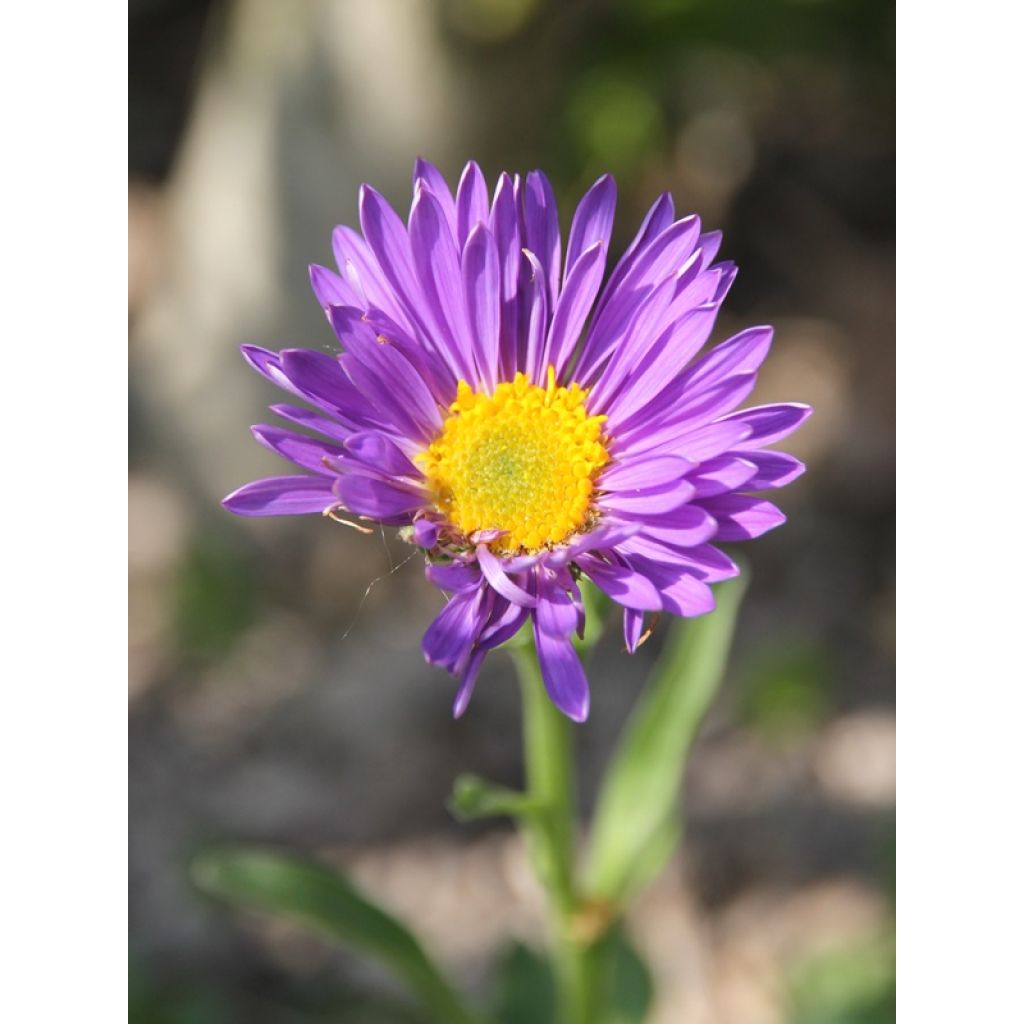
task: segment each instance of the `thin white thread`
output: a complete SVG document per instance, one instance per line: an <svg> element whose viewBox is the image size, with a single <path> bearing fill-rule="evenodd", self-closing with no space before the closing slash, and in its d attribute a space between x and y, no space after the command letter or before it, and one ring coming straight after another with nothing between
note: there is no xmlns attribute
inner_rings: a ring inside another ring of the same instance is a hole
<svg viewBox="0 0 1024 1024"><path fill-rule="evenodd" d="M361 610L371 591L379 582L395 574L419 553L414 551L401 562L394 566L386 573L382 574L371 581L366 588L349 624L340 638L339 642L344 641L354 628L357 623Z"/></svg>

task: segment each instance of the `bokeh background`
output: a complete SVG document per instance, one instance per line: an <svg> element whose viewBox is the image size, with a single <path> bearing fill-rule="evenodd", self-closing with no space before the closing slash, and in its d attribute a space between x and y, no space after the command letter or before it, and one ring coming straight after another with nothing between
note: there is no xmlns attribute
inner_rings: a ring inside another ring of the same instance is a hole
<svg viewBox="0 0 1024 1024"><path fill-rule="evenodd" d="M423 154L453 178L472 156L492 181L500 170L546 169L566 212L599 173L614 171L620 191L615 244L621 249L660 190L726 233L722 254L741 265L715 337L770 321L777 339L754 400L807 400L817 413L786 447L808 463L807 476L780 494L788 525L745 548L754 572L726 682L700 738L686 788L686 850L634 910L629 930L650 964L657 994L648 1019L659 1024L861 1024L894 1020L892 869L894 854L894 15L887 0L291 0L133 0L129 4L130 850L132 1019L150 1024L417 1020L383 971L274 920L214 906L189 883L188 858L211 839L248 839L311 852L344 864L377 899L408 917L472 993L501 984L516 947L542 942L541 906L517 839L507 825L456 826L443 806L454 775L468 769L513 786L520 781L518 701L510 664L491 657L465 720L450 721L451 679L423 663L417 642L442 601L394 535L362 536L323 520L233 520L218 504L229 490L280 465L247 434L275 395L238 357L239 343L330 348L332 337L307 286L307 264L330 262L331 227L356 221L357 186L371 180L400 210L408 207L412 161ZM578 733L583 808L591 805L602 765L663 635L629 659L612 628L594 659L592 719Z"/></svg>

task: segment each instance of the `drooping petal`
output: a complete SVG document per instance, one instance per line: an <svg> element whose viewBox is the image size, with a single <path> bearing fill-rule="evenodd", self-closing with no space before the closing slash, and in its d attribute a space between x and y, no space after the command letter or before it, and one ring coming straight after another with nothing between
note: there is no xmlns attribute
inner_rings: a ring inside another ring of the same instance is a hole
<svg viewBox="0 0 1024 1024"><path fill-rule="evenodd" d="M572 720L579 722L585 721L589 712L589 689L582 665L570 639L563 637L552 636L543 631L534 616L534 634L539 664L544 685L553 703Z"/></svg>
<svg viewBox="0 0 1024 1024"><path fill-rule="evenodd" d="M482 625L481 613L484 589L480 587L474 591L456 594L445 606L435 618L424 634L421 644L424 655L429 663L441 666L452 671L461 663L466 664L470 650Z"/></svg>
<svg viewBox="0 0 1024 1024"><path fill-rule="evenodd" d="M439 589L452 593L459 593L477 589L481 584L481 573L478 565L471 562L460 562L438 563L428 562L425 571L428 581Z"/></svg>
<svg viewBox="0 0 1024 1024"><path fill-rule="evenodd" d="M569 588L575 589L575 585L568 573L556 573L543 569L538 570L536 606L534 613L539 628L550 636L568 636L576 630L578 622L576 609Z"/></svg>
<svg viewBox="0 0 1024 1024"><path fill-rule="evenodd" d="M501 563L484 543L478 545L476 551L478 563L489 584L506 600L524 607L534 607L537 599L509 577Z"/></svg>

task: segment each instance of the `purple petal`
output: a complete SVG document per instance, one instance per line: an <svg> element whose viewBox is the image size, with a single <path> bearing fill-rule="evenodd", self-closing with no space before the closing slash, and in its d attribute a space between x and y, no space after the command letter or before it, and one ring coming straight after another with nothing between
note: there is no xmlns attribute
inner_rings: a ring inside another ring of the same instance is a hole
<svg viewBox="0 0 1024 1024"><path fill-rule="evenodd" d="M425 631L421 644L424 655L428 662L454 671L460 663L466 664L468 653L482 625L482 609L483 587L474 591L458 594L449 601Z"/></svg>
<svg viewBox="0 0 1024 1024"><path fill-rule="evenodd" d="M548 298L549 304L552 308L559 292L561 245L557 209L553 190L546 176L536 169L527 175L523 196L525 233L525 247L535 253L544 268L549 287Z"/></svg>
<svg viewBox="0 0 1024 1024"><path fill-rule="evenodd" d="M245 485L223 499L222 505L233 513L244 516L266 516L322 513L338 503L332 489L332 480L326 477L314 477L302 475L294 475L261 479Z"/></svg>
<svg viewBox="0 0 1024 1024"><path fill-rule="evenodd" d="M265 378L277 386L301 398L307 397L288 377L284 372L281 365L281 358L279 354L253 345L243 345L239 348L243 356L252 367Z"/></svg>
<svg viewBox="0 0 1024 1024"><path fill-rule="evenodd" d="M768 353L772 343L773 329L767 326L749 328L717 346L690 367L683 375L686 385L696 391L713 386L734 375L756 371Z"/></svg>
<svg viewBox="0 0 1024 1024"><path fill-rule="evenodd" d="M480 223L487 224L489 211L486 181L476 161L470 161L465 168L459 183L456 200L456 235L459 248L464 247L469 236L476 225Z"/></svg>
<svg viewBox="0 0 1024 1024"><path fill-rule="evenodd" d="M585 721L589 711L589 689L582 665L570 639L552 636L542 631L534 617L534 635L540 668L545 687L553 703L572 720L579 722Z"/></svg>
<svg viewBox="0 0 1024 1024"><path fill-rule="evenodd" d="M346 226L337 226L332 235L332 246L336 262L343 276L355 291L361 295L363 301L355 304L364 307L376 307L398 323L407 331L411 330L411 323L366 241L354 230Z"/></svg>
<svg viewBox="0 0 1024 1024"><path fill-rule="evenodd" d="M598 489L610 492L621 492L662 486L680 480L694 469L696 464L688 460L674 456L663 455L627 458L613 462L603 471L597 482Z"/></svg>
<svg viewBox="0 0 1024 1024"><path fill-rule="evenodd" d="M404 524L413 512L420 510L426 503L425 495L407 489L394 486L386 481L363 475L350 474L338 478L336 482L336 492L346 507L356 514L390 525Z"/></svg>
<svg viewBox="0 0 1024 1024"><path fill-rule="evenodd" d="M413 525L413 543L418 547L429 550L434 548L437 544L439 536L439 525L433 521L423 517L416 519Z"/></svg>
<svg viewBox="0 0 1024 1024"><path fill-rule="evenodd" d="M599 503L601 508L616 513L635 515L655 515L675 509L689 500L693 493L694 488L688 481L682 479L654 488L640 489L629 492L615 492L600 496Z"/></svg>
<svg viewBox="0 0 1024 1024"><path fill-rule="evenodd" d="M705 542L714 536L717 526L714 516L706 510L697 505L685 505L661 516L645 520L641 532L623 542L623 549L653 541L675 548L688 548Z"/></svg>
<svg viewBox="0 0 1024 1024"><path fill-rule="evenodd" d="M303 397L323 409L339 417L344 424L357 429L373 421L376 417L366 399L344 373L338 359L321 352L304 349L286 349L280 355L281 369Z"/></svg>
<svg viewBox="0 0 1024 1024"><path fill-rule="evenodd" d="M476 550L478 562L483 573L491 587L507 600L523 607L534 607L536 603L536 598L510 579L499 561L485 544L479 544Z"/></svg>
<svg viewBox="0 0 1024 1024"><path fill-rule="evenodd" d="M332 307L329 312L331 322L339 336L346 339L348 350L340 359L340 363L355 386L382 410L386 410L386 419L405 434L424 439L432 439L440 427L442 420L436 399L425 382L408 361L393 345L381 343L358 311L349 307Z"/></svg>
<svg viewBox="0 0 1024 1024"><path fill-rule="evenodd" d="M507 174L502 174L499 180L491 213L490 227L498 249L501 272L502 325L501 332L502 372L505 379L511 379L517 369L518 327L517 286L520 274L522 244L513 182Z"/></svg>
<svg viewBox="0 0 1024 1024"><path fill-rule="evenodd" d="M757 472L757 466L747 459L727 454L707 461L701 464L698 472L690 474L688 478L696 487L696 497L710 497L738 489L749 482Z"/></svg>
<svg viewBox="0 0 1024 1024"><path fill-rule="evenodd" d="M474 563L465 562L433 563L427 562L425 573L429 582L439 589L451 593L460 593L479 588L482 581L479 566Z"/></svg>
<svg viewBox="0 0 1024 1024"><path fill-rule="evenodd" d="M574 351L600 286L605 264L606 254L605 243L598 241L580 256L567 276L565 286L554 310L546 347L546 358L540 372L546 372L546 364L553 364L558 375Z"/></svg>
<svg viewBox="0 0 1024 1024"><path fill-rule="evenodd" d="M744 451L743 459L755 465L757 469L756 475L746 483L746 489L754 491L779 488L798 478L805 470L805 464L788 454L772 451Z"/></svg>
<svg viewBox="0 0 1024 1024"><path fill-rule="evenodd" d="M573 219L566 252L565 271L566 277L581 255L596 242L602 242L607 253L610 241L616 202L616 186L613 178L608 173L597 180L580 201Z"/></svg>
<svg viewBox="0 0 1024 1024"><path fill-rule="evenodd" d="M538 589L535 609L534 613L538 627L549 636L563 637L568 636L577 629L578 621L576 607L568 592L568 588L574 585L568 574L563 575L542 570L538 571Z"/></svg>
<svg viewBox="0 0 1024 1024"><path fill-rule="evenodd" d="M414 164L413 177L414 194L421 182L425 184L433 194L437 200L451 232L454 237L456 230L456 206L449 187L443 175L434 165L422 158L417 158Z"/></svg>
<svg viewBox="0 0 1024 1024"><path fill-rule="evenodd" d="M546 369L541 366L545 353L545 339L548 325L547 318L547 297L548 289L542 268L533 253L524 248L522 255L523 271L519 286L519 301L520 305L518 321L521 326L521 333L515 367L523 371L531 381L541 382Z"/></svg>
<svg viewBox="0 0 1024 1024"><path fill-rule="evenodd" d="M722 418L720 422L743 422L751 428L751 434L742 442L735 445L738 450L755 449L774 442L787 436L800 426L811 414L813 410L810 406L800 403L787 403L745 409Z"/></svg>
<svg viewBox="0 0 1024 1024"><path fill-rule="evenodd" d="M345 450L351 457L384 475L391 477L408 477L414 480L422 480L422 473L401 449L388 437L378 432L366 431L353 434L345 442Z"/></svg>
<svg viewBox="0 0 1024 1024"><path fill-rule="evenodd" d="M426 303L419 287L409 237L403 222L381 195L368 185L363 185L360 192L360 220L364 236L386 280L390 290L400 300L405 314L432 346L437 347L427 332L421 311ZM384 312L389 308L383 305Z"/></svg>
<svg viewBox="0 0 1024 1024"><path fill-rule="evenodd" d="M314 264L309 267L310 282L313 291L320 305L325 308L331 305L350 305L359 304L361 298L345 280L335 273L324 267Z"/></svg>
<svg viewBox="0 0 1024 1024"><path fill-rule="evenodd" d="M719 526L715 537L716 541L730 541L754 539L785 522L786 517L775 505L765 500L746 495L728 494L702 501L702 506L717 519Z"/></svg>
<svg viewBox="0 0 1024 1024"><path fill-rule="evenodd" d="M601 590L622 606L639 610L658 611L662 609L662 601L654 584L644 576L629 567L604 562L592 555L582 555L576 560L579 566Z"/></svg>
<svg viewBox="0 0 1024 1024"><path fill-rule="evenodd" d="M487 649L494 649L512 638L520 629L529 616L530 610L496 597L495 602L496 610L492 615L488 626L481 632L478 642Z"/></svg>
<svg viewBox="0 0 1024 1024"><path fill-rule="evenodd" d="M448 351L459 377L475 384L478 376L458 252L440 206L433 194L425 189L420 189L413 204L409 232L415 266L423 294L439 335L434 338L437 347Z"/></svg>
<svg viewBox="0 0 1024 1024"><path fill-rule="evenodd" d="M498 380L501 317L500 302L500 273L497 247L493 237L484 224L478 224L471 233L465 247L462 264L467 308L475 339L476 361L487 389L492 392Z"/></svg>
<svg viewBox="0 0 1024 1024"><path fill-rule="evenodd" d="M344 427L335 421L310 410L288 404L281 403L270 406L270 410L280 417L306 429L312 430L338 441L344 441L351 434L351 430Z"/></svg>
<svg viewBox="0 0 1024 1024"><path fill-rule="evenodd" d="M453 702L453 717L458 719L465 713L473 693L480 668L487 653L485 649L477 649L471 655L461 678L460 683Z"/></svg>
<svg viewBox="0 0 1024 1024"><path fill-rule="evenodd" d="M644 622L644 612L626 608L623 616L624 640L627 651L632 655L637 649L643 634Z"/></svg>
<svg viewBox="0 0 1024 1024"><path fill-rule="evenodd" d="M267 425L256 425L250 428L256 440L275 453L301 467L334 477L336 473L325 465L325 459L334 458L344 453L344 448L281 428Z"/></svg>
<svg viewBox="0 0 1024 1024"><path fill-rule="evenodd" d="M594 314L599 316L607 299L614 294L623 278L631 270L637 254L645 249L647 245L672 223L674 215L674 204L670 193L666 192L660 195L645 216L638 231L611 274L606 288Z"/></svg>
<svg viewBox="0 0 1024 1024"><path fill-rule="evenodd" d="M749 434L750 429L747 425L736 422L720 421L695 427L687 423L675 424L661 428L652 428L647 438L632 440L629 445L634 449L655 453L675 454L694 462L701 462L719 455L738 446ZM614 455L616 446L613 441L612 447ZM630 448L623 445L625 451Z"/></svg>

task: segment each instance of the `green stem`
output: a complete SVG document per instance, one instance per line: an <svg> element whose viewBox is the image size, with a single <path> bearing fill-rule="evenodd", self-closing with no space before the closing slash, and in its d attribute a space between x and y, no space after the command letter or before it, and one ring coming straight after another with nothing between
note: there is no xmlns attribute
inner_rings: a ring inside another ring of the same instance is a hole
<svg viewBox="0 0 1024 1024"><path fill-rule="evenodd" d="M588 971L588 946L573 935L573 924L577 909L577 897L575 879L575 787L571 727L569 720L552 703L544 688L534 647L530 645L512 650L521 683L523 711L524 755L528 794L537 809L523 819L536 871L547 892L560 1006L558 1019L561 1024L592 1024L595 1019L591 1004L594 987Z"/></svg>

